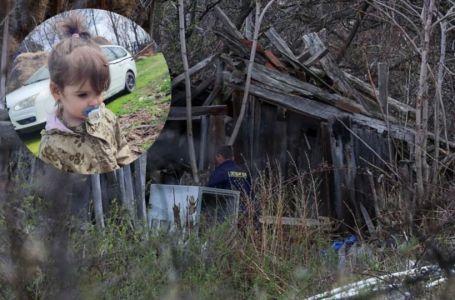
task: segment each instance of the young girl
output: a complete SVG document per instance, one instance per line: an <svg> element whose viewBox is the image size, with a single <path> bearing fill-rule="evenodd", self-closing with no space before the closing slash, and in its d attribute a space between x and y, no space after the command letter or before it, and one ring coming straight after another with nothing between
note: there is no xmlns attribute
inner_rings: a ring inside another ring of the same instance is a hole
<svg viewBox="0 0 455 300"><path fill-rule="evenodd" d="M61 24L64 37L51 51L48 63L50 78L50 90L56 102L56 109L48 116L45 129L41 133L42 137L39 152L39 158L61 170L86 174L109 172L132 162L135 158L129 147L125 138L122 133L116 116L103 105L102 92L108 88L110 83L109 66L100 48L92 39L85 29L79 16L71 15Z"/></svg>

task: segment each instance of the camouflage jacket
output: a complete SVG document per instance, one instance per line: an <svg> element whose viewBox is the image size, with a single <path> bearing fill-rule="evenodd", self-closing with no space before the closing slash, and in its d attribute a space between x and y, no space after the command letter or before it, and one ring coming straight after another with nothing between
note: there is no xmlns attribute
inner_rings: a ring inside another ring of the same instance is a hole
<svg viewBox="0 0 455 300"><path fill-rule="evenodd" d="M49 115L47 121L45 129L41 133L42 136L39 151L39 158L61 170L69 172L75 172L83 174L89 174L110 172L137 159L130 149L125 138L122 133L116 116L102 104L100 108L101 112L101 118L98 123L92 124L87 121L76 127L72 128L68 128L60 121L55 112Z"/></svg>

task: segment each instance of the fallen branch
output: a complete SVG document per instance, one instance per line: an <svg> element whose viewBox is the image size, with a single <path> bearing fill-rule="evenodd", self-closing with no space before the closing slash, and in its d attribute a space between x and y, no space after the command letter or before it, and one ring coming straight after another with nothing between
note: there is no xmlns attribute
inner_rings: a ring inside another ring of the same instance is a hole
<svg viewBox="0 0 455 300"><path fill-rule="evenodd" d="M307 300L316 300L323 299L327 300L332 299L344 299L357 297L361 294L370 291L374 293L397 289L403 285L405 281L414 280L412 281L428 279L432 281L427 286L430 288L439 284L442 276L440 268L434 265L426 266L419 268L415 268L408 270L385 275L377 277L373 277L346 285L341 287L335 288L330 291L326 292L307 298Z"/></svg>

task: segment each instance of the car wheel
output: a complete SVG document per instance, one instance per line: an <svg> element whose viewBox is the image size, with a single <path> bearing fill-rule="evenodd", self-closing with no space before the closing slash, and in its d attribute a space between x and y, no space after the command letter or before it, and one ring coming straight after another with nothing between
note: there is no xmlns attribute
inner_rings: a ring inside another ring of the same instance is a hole
<svg viewBox="0 0 455 300"><path fill-rule="evenodd" d="M135 76L133 72L129 71L126 74L125 87L125 91L129 93L130 93L134 90L136 82L135 80Z"/></svg>

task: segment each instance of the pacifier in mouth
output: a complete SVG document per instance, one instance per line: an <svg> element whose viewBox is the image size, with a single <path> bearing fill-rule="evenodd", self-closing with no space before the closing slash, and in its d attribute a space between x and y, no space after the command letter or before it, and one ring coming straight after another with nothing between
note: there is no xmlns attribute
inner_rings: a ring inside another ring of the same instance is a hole
<svg viewBox="0 0 455 300"><path fill-rule="evenodd" d="M83 112L84 116L87 117L88 122L92 124L95 124L99 122L101 118L101 112L99 106L94 106L96 107L91 106L86 108L85 108Z"/></svg>

